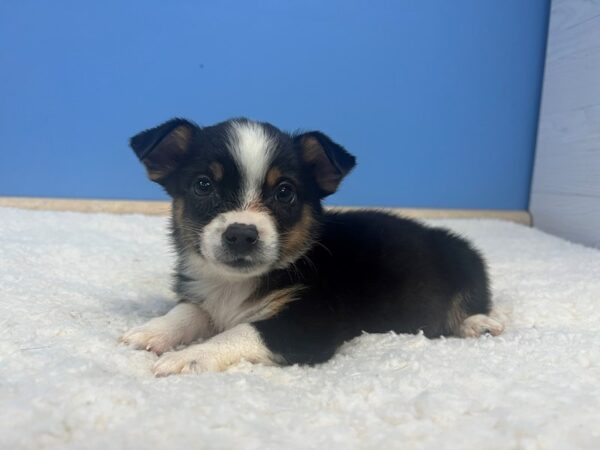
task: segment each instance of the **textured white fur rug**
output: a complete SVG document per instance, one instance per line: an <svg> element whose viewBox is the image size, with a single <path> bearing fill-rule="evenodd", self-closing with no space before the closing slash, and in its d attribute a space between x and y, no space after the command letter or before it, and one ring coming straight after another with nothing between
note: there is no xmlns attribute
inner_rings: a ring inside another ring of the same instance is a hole
<svg viewBox="0 0 600 450"><path fill-rule="evenodd" d="M184 448L247 449L282 448L533 449L600 448L600 253L519 225L491 220L454 220L430 222L448 227L474 240L488 259L496 304L509 315L506 332L499 338L428 340L422 336L396 335L365 335L346 345L332 361L321 366L276 368L241 363L227 372L156 379L149 372L156 355L119 346L116 339L127 329L168 310L174 300L169 288L173 256L166 239L166 218L23 211L0 208L0 448Z"/></svg>

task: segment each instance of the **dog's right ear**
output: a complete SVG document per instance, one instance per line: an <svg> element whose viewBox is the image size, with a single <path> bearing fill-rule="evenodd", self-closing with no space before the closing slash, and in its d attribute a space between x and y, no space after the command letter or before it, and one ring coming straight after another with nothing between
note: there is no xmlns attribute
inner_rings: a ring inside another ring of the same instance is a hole
<svg viewBox="0 0 600 450"><path fill-rule="evenodd" d="M154 128L146 130L136 135L130 139L130 145L139 159L145 166L150 179L160 184L175 170L188 154L190 143L194 133L198 128L196 125L184 119L177 118L166 122Z"/></svg>

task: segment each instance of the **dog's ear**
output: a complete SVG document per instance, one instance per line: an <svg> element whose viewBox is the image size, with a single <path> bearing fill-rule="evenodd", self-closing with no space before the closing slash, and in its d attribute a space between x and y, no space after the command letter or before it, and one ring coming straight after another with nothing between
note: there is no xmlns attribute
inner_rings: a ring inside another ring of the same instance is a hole
<svg viewBox="0 0 600 450"><path fill-rule="evenodd" d="M180 119L176 118L166 122L154 128L146 130L136 135L130 139L130 145L139 159L144 165L151 180L161 184L163 180L175 170L181 162L188 154L190 142L194 133L198 128L196 125L184 119Z"/></svg>
<svg viewBox="0 0 600 450"><path fill-rule="evenodd" d="M295 136L294 141L299 149L302 159L311 169L322 198L334 193L337 189L343 178L353 169L356 164L356 158L348 152L340 145L332 141L329 137L318 131L313 131Z"/></svg>

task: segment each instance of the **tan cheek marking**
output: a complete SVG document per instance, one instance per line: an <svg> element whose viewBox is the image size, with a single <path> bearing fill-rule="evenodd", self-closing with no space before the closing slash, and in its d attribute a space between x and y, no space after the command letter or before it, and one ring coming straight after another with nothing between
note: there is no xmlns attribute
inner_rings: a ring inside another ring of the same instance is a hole
<svg viewBox="0 0 600 450"><path fill-rule="evenodd" d="M276 184L282 174L281 170L277 167L272 167L268 172L266 178L266 180L268 187L273 188Z"/></svg>
<svg viewBox="0 0 600 450"><path fill-rule="evenodd" d="M183 221L184 208L184 204L183 199L179 198L175 198L173 201L172 206L172 214L174 221L177 225L180 225Z"/></svg>
<svg viewBox="0 0 600 450"><path fill-rule="evenodd" d="M220 181L223 179L224 173L224 169L223 165L218 162L214 161L215 162L210 163L209 168L211 170L213 177L215 181Z"/></svg>
<svg viewBox="0 0 600 450"><path fill-rule="evenodd" d="M172 218L174 227L178 230L181 237L184 243L188 245L192 245L197 237L189 226L186 226L186 219L184 215L184 200L181 198L174 198L172 205Z"/></svg>
<svg viewBox="0 0 600 450"><path fill-rule="evenodd" d="M288 259L291 257L297 257L310 245L311 237L311 230L314 220L311 208L307 204L303 208L301 221L290 230L284 236L282 247L282 253L283 259Z"/></svg>

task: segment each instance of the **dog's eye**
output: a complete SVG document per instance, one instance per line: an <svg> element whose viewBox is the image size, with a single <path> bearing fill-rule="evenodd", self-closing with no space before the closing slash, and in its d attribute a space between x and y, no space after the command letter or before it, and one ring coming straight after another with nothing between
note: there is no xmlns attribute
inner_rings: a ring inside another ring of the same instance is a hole
<svg viewBox="0 0 600 450"><path fill-rule="evenodd" d="M294 188L290 183L286 182L281 182L277 187L275 192L275 196L276 200L282 203L288 204L292 204L296 198L296 194Z"/></svg>
<svg viewBox="0 0 600 450"><path fill-rule="evenodd" d="M195 194L201 196L207 195L207 194L211 193L214 187L211 179L207 176L201 176L194 182L193 189Z"/></svg>

